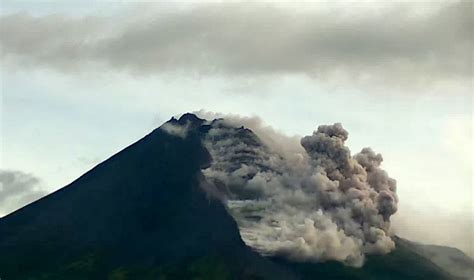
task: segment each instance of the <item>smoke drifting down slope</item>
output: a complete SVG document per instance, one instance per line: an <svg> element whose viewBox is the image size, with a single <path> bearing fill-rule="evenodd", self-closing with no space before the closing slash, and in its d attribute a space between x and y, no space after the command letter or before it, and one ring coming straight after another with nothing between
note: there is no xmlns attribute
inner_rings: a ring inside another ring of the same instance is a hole
<svg viewBox="0 0 474 280"><path fill-rule="evenodd" d="M203 184L203 188L211 195L223 201L238 224L243 239L245 243L264 255L284 256L292 260L317 262L329 260L340 261L352 266L362 266L366 254L384 254L390 252L396 245L389 236L390 216L397 211L396 181L388 176L380 167L382 156L367 148L352 156L349 150L344 144L348 137L348 132L339 124L319 126L313 134L302 138L300 142L302 149L288 149L282 146L284 139L277 139L270 144L268 140L275 131L258 127L253 131L235 124L240 120L235 118L228 119L216 119L212 121L203 121L200 130L204 131L202 138L205 145L212 157L212 164L202 171L207 179ZM180 127L162 127L169 133L178 132L177 136L182 137L189 128L189 123ZM250 119L240 119L246 122Z"/></svg>

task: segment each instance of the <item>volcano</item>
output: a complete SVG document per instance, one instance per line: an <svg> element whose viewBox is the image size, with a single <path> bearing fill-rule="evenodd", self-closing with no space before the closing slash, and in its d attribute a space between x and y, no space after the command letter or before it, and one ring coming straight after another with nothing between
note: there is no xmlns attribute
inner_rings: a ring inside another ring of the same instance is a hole
<svg viewBox="0 0 474 280"><path fill-rule="evenodd" d="M367 257L362 267L349 266L334 260L320 262L288 258L283 254L265 254L244 241L240 224L220 197L227 192L232 192L232 186L211 183L202 171L210 167L215 157L202 142L209 134L213 124L192 114L184 114L178 119L173 118L140 140L100 164L67 186L0 219L0 278L4 280L31 279L278 279L457 279L418 251L412 243L393 236L395 248L386 254L374 254ZM232 127L234 133L221 137L233 137L233 141L256 146L262 145L259 137L249 129L242 127ZM245 155L233 156L226 164L225 169L234 170L243 164L249 165L253 158L260 156L248 150ZM257 221L262 218L253 212L248 221ZM255 197L254 193L243 192L242 196ZM263 164L259 168L269 168ZM205 188L211 184L213 189Z"/></svg>

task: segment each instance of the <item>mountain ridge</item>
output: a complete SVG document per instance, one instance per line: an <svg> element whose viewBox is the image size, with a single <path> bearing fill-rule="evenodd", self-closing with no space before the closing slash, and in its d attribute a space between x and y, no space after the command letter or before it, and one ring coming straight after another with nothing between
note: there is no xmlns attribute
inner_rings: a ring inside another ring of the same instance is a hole
<svg viewBox="0 0 474 280"><path fill-rule="evenodd" d="M211 156L201 142L201 134L207 130L203 120L192 114L186 114L177 119L173 118L165 124L187 125L185 137L168 133L162 126L98 165L67 186L0 219L0 277L7 280L22 279L114 279L330 279L450 279L451 277L422 256L415 255L408 247L385 256L373 256L362 269L346 267L339 263L296 263L276 257L270 258L261 257L243 242L236 223L220 201L211 197L202 190L201 182L206 180L201 171L211 160ZM400 267L390 267L389 258L396 260L416 260L421 275ZM391 272L382 277L384 269Z"/></svg>

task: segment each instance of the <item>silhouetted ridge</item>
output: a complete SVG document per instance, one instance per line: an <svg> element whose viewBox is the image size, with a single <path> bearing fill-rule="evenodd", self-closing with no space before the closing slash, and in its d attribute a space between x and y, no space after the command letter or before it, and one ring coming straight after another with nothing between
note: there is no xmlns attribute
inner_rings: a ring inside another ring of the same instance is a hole
<svg viewBox="0 0 474 280"><path fill-rule="evenodd" d="M422 274L412 278L406 278L406 270L413 271L421 267L430 273L430 279L445 279L443 274L432 268L429 262L405 248L401 251L369 261L366 267L360 270L346 267L339 263L319 264L296 264L288 261L267 259L252 251L242 240L236 223L221 202L212 198L201 189L206 182L201 170L209 165L212 159L202 140L216 122L208 122L190 113L174 118L142 139L103 162L67 186L5 217L0 219L0 278L6 280L37 279L251 279L425 279ZM237 143L241 141L249 145L262 145L260 140L251 130L238 126L229 137ZM171 133L165 129L166 125L177 125L187 129L185 137ZM242 151L241 157L234 157L231 164L238 164L255 155ZM390 260L393 264L389 274L384 274L383 260ZM410 267L396 267L396 263L407 258L412 261Z"/></svg>

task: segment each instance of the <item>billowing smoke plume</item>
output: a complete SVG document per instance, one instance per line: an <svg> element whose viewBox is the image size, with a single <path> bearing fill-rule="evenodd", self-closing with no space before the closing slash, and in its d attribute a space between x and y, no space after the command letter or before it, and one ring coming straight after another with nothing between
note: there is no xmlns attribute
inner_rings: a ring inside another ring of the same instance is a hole
<svg viewBox="0 0 474 280"><path fill-rule="evenodd" d="M321 126L310 136L303 137L300 142L300 149L282 147L281 135L273 130L263 129L257 122L256 134L242 126L236 126L236 118L229 119L216 119L205 124L203 140L213 159L212 164L203 172L207 179L206 190L223 201L238 224L244 242L262 254L282 256L298 261L318 261L335 260L353 266L362 266L366 254L384 254L393 249L395 245L389 235L390 217L397 209L396 182L387 175L380 167L383 157L367 147L353 157L344 143L348 137L348 132L339 124ZM272 145L266 132L273 133L278 145Z"/></svg>

